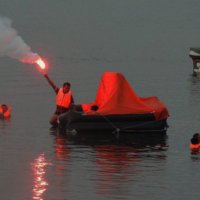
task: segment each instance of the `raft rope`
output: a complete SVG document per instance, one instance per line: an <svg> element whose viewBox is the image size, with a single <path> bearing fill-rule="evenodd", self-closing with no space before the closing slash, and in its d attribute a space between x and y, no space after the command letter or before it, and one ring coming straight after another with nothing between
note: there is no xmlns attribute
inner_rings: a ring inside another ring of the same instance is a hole
<svg viewBox="0 0 200 200"><path fill-rule="evenodd" d="M121 129L116 126L115 125L115 124L110 121L112 120L110 120L104 115L103 115L100 113L96 111L95 111L98 115L105 119L106 123L107 121L109 125L110 123L111 127L115 130L111 132L114 134L115 134L116 137L119 138L119 134L121 130L119 130Z"/></svg>
<svg viewBox="0 0 200 200"><path fill-rule="evenodd" d="M149 121L151 122L144 122L138 125L138 124L131 126L123 127L125 128L121 129L118 127L113 123L112 122L112 121L108 119L105 115L103 115L100 113L96 111L95 111L98 115L105 119L111 126L112 127L116 130L112 131L113 135L114 133L115 135L119 140L120 133L121 131L125 132L129 133L127 132L131 132L133 131L128 129L131 128L135 128L139 126L149 124L153 122ZM148 130L154 132L159 131L157 130ZM167 124L165 129L163 129L163 131L167 129L166 128L169 126ZM142 132L141 130L140 132Z"/></svg>
<svg viewBox="0 0 200 200"><path fill-rule="evenodd" d="M124 127L126 128L121 129L121 131L126 132L131 132L133 131L128 129L131 128L136 128L142 125L147 125L152 123L152 121L148 121L150 122L145 122L138 124L130 126ZM159 130L147 130L150 131L155 132ZM143 131L141 131L137 130L137 131L141 132L145 132Z"/></svg>

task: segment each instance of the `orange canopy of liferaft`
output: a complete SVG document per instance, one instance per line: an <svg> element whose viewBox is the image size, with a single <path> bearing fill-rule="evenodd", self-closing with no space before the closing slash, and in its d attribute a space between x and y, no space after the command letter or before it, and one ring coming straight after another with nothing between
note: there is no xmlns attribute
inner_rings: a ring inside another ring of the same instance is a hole
<svg viewBox="0 0 200 200"><path fill-rule="evenodd" d="M93 115L97 114L106 115L113 115L118 114L116 115L131 114L142 114L153 113L157 120L167 119L169 115L167 109L164 104L160 101L158 97L150 97L144 98L138 97L128 82L122 74L117 72L105 72L102 76L97 92L96 97L94 102L90 103L86 103L82 104L83 111L88 114ZM92 111L90 107L94 105L98 106L98 111Z"/></svg>

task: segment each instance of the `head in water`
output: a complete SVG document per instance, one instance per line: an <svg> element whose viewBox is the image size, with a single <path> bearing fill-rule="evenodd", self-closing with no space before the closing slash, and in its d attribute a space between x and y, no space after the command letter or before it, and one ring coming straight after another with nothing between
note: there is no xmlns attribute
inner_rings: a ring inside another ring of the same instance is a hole
<svg viewBox="0 0 200 200"><path fill-rule="evenodd" d="M65 82L64 84L63 82L63 93L68 93L71 87L71 84L69 82Z"/></svg>
<svg viewBox="0 0 200 200"><path fill-rule="evenodd" d="M195 133L191 139L191 143L193 144L197 144L200 143L200 134L199 133Z"/></svg>
<svg viewBox="0 0 200 200"><path fill-rule="evenodd" d="M1 107L4 114L8 109L8 106L6 104L2 104Z"/></svg>

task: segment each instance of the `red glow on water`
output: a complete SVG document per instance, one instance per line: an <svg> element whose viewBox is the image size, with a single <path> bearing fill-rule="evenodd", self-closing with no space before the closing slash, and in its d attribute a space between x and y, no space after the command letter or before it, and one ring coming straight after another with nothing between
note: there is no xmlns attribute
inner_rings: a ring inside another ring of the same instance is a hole
<svg viewBox="0 0 200 200"><path fill-rule="evenodd" d="M46 171L45 167L48 165L50 165L51 164L47 162L44 156L44 154L40 154L38 158L37 157L33 163L32 162L32 167L34 178L33 197L34 200L43 200L43 193L47 190L48 184L47 180L45 178Z"/></svg>

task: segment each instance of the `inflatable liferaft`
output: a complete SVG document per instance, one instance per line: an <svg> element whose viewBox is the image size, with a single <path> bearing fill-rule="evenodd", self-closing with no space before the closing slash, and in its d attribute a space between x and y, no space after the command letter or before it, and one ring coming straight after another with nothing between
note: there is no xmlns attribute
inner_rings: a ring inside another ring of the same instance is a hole
<svg viewBox="0 0 200 200"><path fill-rule="evenodd" d="M144 98L137 96L133 89L131 87L128 82L122 74L117 72L105 72L102 76L97 93L95 100L91 103L81 103L78 110L76 107L72 110L59 116L59 126L66 129L68 131L74 131L78 132L83 131L101 131L142 132L165 132L168 126L167 123L167 119L169 115L168 111L164 104L160 101L158 97L148 97Z"/></svg>

